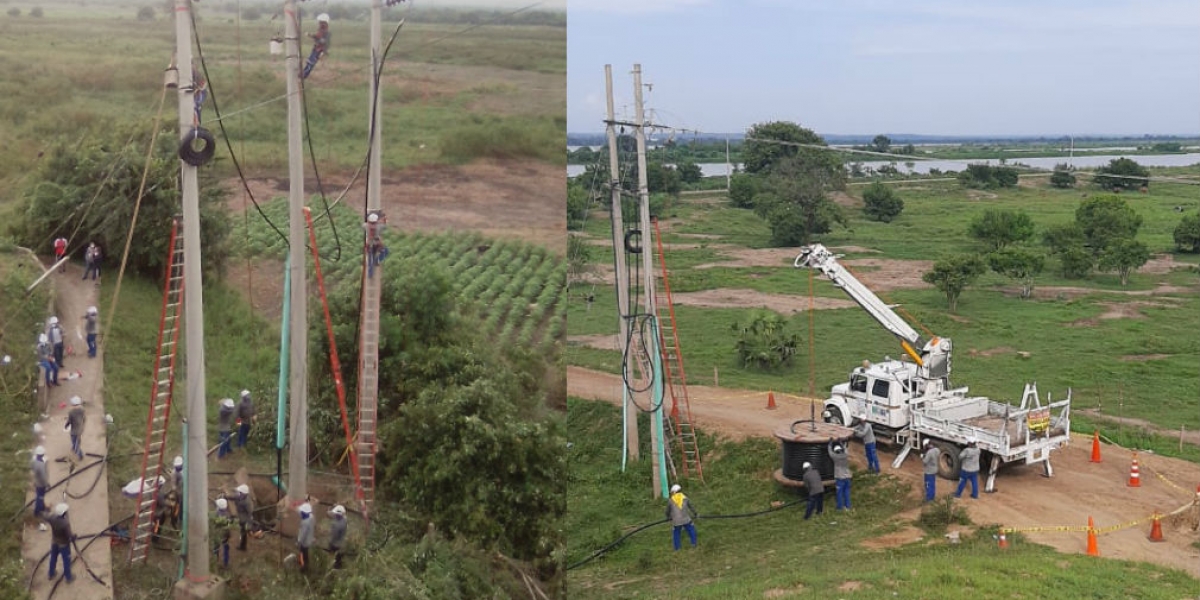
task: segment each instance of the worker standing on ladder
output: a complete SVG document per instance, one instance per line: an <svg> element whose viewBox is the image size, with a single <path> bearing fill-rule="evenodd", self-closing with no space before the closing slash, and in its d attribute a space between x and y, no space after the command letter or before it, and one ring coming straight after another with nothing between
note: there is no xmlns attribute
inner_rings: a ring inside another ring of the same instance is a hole
<svg viewBox="0 0 1200 600"><path fill-rule="evenodd" d="M237 448L242 448L246 445L248 436L252 422L256 420L256 414L250 392L247 388L241 391L240 402L237 408L237 417L239 421L237 441Z"/></svg>
<svg viewBox="0 0 1200 600"><path fill-rule="evenodd" d="M83 457L81 446L81 438L86 422L86 415L82 405L82 399L78 396L73 396L70 400L71 409L68 414L64 430L69 431L72 447L72 453L81 461Z"/></svg>
<svg viewBox="0 0 1200 600"><path fill-rule="evenodd" d="M308 35L314 40L314 44L301 75L301 79L306 79L319 60L327 54L331 39L331 35L329 27L330 17L327 13L322 13L317 16L318 26L317 32Z"/></svg>
<svg viewBox="0 0 1200 600"><path fill-rule="evenodd" d="M225 398L221 402L218 414L218 421L219 443L218 458L221 459L232 452L231 445L231 425L235 409L234 401L230 398Z"/></svg>
<svg viewBox="0 0 1200 600"><path fill-rule="evenodd" d="M368 277L373 277L373 273L376 267L388 256L389 252L381 237L382 231L386 223L386 219L380 210L374 210L369 212L364 228L366 233L366 252L368 259Z"/></svg>
<svg viewBox="0 0 1200 600"><path fill-rule="evenodd" d="M88 351L88 358L95 358L97 354L98 310L96 306L92 306L87 309L86 314L82 317L85 321L85 326L86 340Z"/></svg>

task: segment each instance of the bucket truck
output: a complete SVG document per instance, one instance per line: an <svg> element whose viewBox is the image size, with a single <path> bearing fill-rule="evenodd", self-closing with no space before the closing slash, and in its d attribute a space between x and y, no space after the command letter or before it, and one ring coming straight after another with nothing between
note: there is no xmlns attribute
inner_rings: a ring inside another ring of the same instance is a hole
<svg viewBox="0 0 1200 600"><path fill-rule="evenodd" d="M940 477L956 480L960 471L959 452L972 439L983 452L983 465L990 465L984 491L994 491L995 474L1002 465L1020 462L1026 464L1042 463L1046 476L1051 476L1050 452L1069 443L1070 389L1065 400L1041 402L1035 384L1027 383L1018 406L969 395L967 387L954 387L950 383L952 340L934 335L922 336L838 262L838 257L820 243L804 247L793 263L796 268L813 268L822 273L900 341L903 361L887 357L881 362L865 362L850 373L848 381L834 386L824 405L824 420L844 426L854 419L866 420L882 439L891 439L902 448L891 467L899 468L911 450L918 449L926 438L941 449Z"/></svg>

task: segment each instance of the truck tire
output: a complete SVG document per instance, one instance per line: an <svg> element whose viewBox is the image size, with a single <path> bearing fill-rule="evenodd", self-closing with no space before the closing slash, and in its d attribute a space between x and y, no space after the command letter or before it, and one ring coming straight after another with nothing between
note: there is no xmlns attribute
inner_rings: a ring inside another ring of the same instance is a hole
<svg viewBox="0 0 1200 600"><path fill-rule="evenodd" d="M960 449L957 445L947 442L934 442L940 451L940 456L938 466L938 475L947 480L958 481L961 467L961 461L959 455Z"/></svg>
<svg viewBox="0 0 1200 600"><path fill-rule="evenodd" d="M825 409L825 412L829 413L829 416L824 419L826 423L830 423L838 425L846 425L845 419L840 409L836 406L830 406Z"/></svg>

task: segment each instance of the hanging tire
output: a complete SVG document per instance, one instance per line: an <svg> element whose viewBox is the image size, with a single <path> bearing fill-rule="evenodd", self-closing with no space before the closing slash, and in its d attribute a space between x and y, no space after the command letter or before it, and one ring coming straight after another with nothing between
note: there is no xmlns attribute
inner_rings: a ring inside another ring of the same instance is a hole
<svg viewBox="0 0 1200 600"><path fill-rule="evenodd" d="M958 481L961 469L961 460L959 456L960 449L957 445L947 442L933 442L940 449L940 456L938 464L938 475L947 480Z"/></svg>
<svg viewBox="0 0 1200 600"><path fill-rule="evenodd" d="M202 166L211 160L215 154L216 142L212 134L204 128L196 127L189 132L181 142L178 152L180 159L191 166L198 167ZM192 145L197 142L203 142L199 149Z"/></svg>
<svg viewBox="0 0 1200 600"><path fill-rule="evenodd" d="M624 237L624 243L625 251L632 254L641 254L643 250L641 243L642 239L642 233L640 229L632 229L627 231ZM633 244L633 239L636 235L637 240L637 244Z"/></svg>

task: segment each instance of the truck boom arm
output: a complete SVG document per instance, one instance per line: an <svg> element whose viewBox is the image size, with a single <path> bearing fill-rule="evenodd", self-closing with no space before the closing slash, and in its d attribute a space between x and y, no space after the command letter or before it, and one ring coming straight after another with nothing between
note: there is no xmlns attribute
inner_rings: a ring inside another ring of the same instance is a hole
<svg viewBox="0 0 1200 600"><path fill-rule="evenodd" d="M951 341L947 338L934 337L928 340L922 336L893 310L838 262L836 256L820 243L804 247L793 263L796 268L813 268L819 270L837 287L841 289L887 330L900 339L903 351L919 366L922 376L928 379L946 379L950 371L950 361Z"/></svg>

